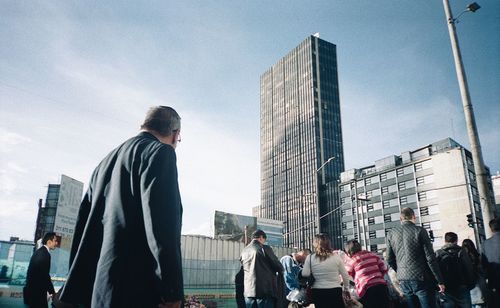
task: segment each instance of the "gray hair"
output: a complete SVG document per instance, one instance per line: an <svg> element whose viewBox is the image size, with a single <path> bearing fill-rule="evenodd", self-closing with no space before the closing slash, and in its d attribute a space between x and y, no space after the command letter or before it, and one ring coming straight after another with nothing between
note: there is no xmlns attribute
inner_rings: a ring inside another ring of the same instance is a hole
<svg viewBox="0 0 500 308"><path fill-rule="evenodd" d="M180 117L176 111L172 108L167 106L156 106L150 108L143 123L140 128L146 130L153 131L163 136L170 136L175 132L180 130Z"/></svg>

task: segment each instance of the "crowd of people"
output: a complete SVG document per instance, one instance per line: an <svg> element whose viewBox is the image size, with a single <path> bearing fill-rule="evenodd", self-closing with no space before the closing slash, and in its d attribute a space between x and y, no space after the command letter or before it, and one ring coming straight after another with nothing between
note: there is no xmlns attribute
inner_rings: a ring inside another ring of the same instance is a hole
<svg viewBox="0 0 500 308"><path fill-rule="evenodd" d="M185 303L181 256L181 230L183 210L179 191L175 149L180 141L181 117L172 107L156 106L149 110L138 135L127 140L110 152L95 169L79 210L69 260L70 267L66 283L56 295L49 275L51 250L57 246L58 239L54 233L47 234L42 241L44 246L37 250L30 261L24 293L25 303L31 307L47 307L47 293L56 307L149 307L180 308L184 304L197 307L197 298ZM401 210L401 225L392 229L387 238L386 262L375 253L364 250L357 240L349 241L344 250L334 250L328 235L324 233L315 236L312 250L305 249L279 259L266 243L266 234L261 230L255 230L251 243L241 252L241 269L236 278L237 303L240 308L277 308L306 306L312 302L318 308L341 307L434 307L438 306L448 307L500 307L500 218L489 222L494 235L482 243L482 252L478 252L473 242L467 239L459 247L457 234L449 232L444 235L445 245L435 253L427 231L416 224L415 214L410 207Z"/></svg>
<svg viewBox="0 0 500 308"><path fill-rule="evenodd" d="M489 223L494 235L482 243L482 253L478 252L473 241L464 238L460 247L458 243L458 235L453 232L444 233L444 245L435 252L431 240L425 229L417 225L414 211L410 208L403 208L400 213L401 225L391 230L387 237L387 248L382 257L376 253L364 250L357 240L349 240L342 250L333 249L328 233L320 233L315 236L312 250L304 249L283 257L279 260L270 247L265 245L266 235L261 229L254 232L252 241L241 253L241 269L238 275L240 282L237 289L238 308L291 308L304 307L313 304L316 308L357 307L387 307L391 308L406 307L410 308L417 307L459 307L463 308L500 307L499 297L500 263L500 219L494 219Z"/></svg>

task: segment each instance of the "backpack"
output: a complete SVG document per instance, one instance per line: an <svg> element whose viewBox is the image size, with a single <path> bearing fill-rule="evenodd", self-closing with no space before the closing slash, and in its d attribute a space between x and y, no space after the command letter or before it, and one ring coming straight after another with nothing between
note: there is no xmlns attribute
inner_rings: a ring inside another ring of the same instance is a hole
<svg viewBox="0 0 500 308"><path fill-rule="evenodd" d="M443 275L444 283L447 289L453 290L457 289L461 285L465 285L469 290L474 288L476 282L471 262L463 260L469 256L465 256L462 250L457 251L449 250L444 250L442 249L438 251L437 259L442 275Z"/></svg>

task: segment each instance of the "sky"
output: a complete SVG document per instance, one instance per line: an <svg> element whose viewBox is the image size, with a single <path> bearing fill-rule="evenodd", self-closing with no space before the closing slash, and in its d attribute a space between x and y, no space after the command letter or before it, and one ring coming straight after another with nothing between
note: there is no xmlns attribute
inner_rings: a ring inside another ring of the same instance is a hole
<svg viewBox="0 0 500 308"><path fill-rule="evenodd" d="M384 0L270 1L4 1L0 13L0 240L12 236L33 239L38 199L45 199L48 183L58 183L62 173L87 184L93 169L110 150L136 134L148 108L155 105L170 105L182 116L182 141L177 149L179 182L184 208L183 233L212 235L214 210L247 215L260 203L260 75L310 35L319 32L321 38L337 45L341 111L346 169L364 167L381 158L421 147L450 136L469 149L464 116L442 1ZM482 0L480 11L461 15L457 29L485 162L494 175L500 168L500 1ZM452 10L456 16L468 5L469 1L451 0Z"/></svg>

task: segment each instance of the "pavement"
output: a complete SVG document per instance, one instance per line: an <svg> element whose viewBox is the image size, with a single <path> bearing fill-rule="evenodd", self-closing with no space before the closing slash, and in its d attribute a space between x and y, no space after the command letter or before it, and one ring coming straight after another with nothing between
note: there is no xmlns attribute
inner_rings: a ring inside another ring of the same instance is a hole
<svg viewBox="0 0 500 308"><path fill-rule="evenodd" d="M23 302L22 290L23 286L16 286L4 284L0 284L0 307L5 308L11 308L26 307Z"/></svg>

